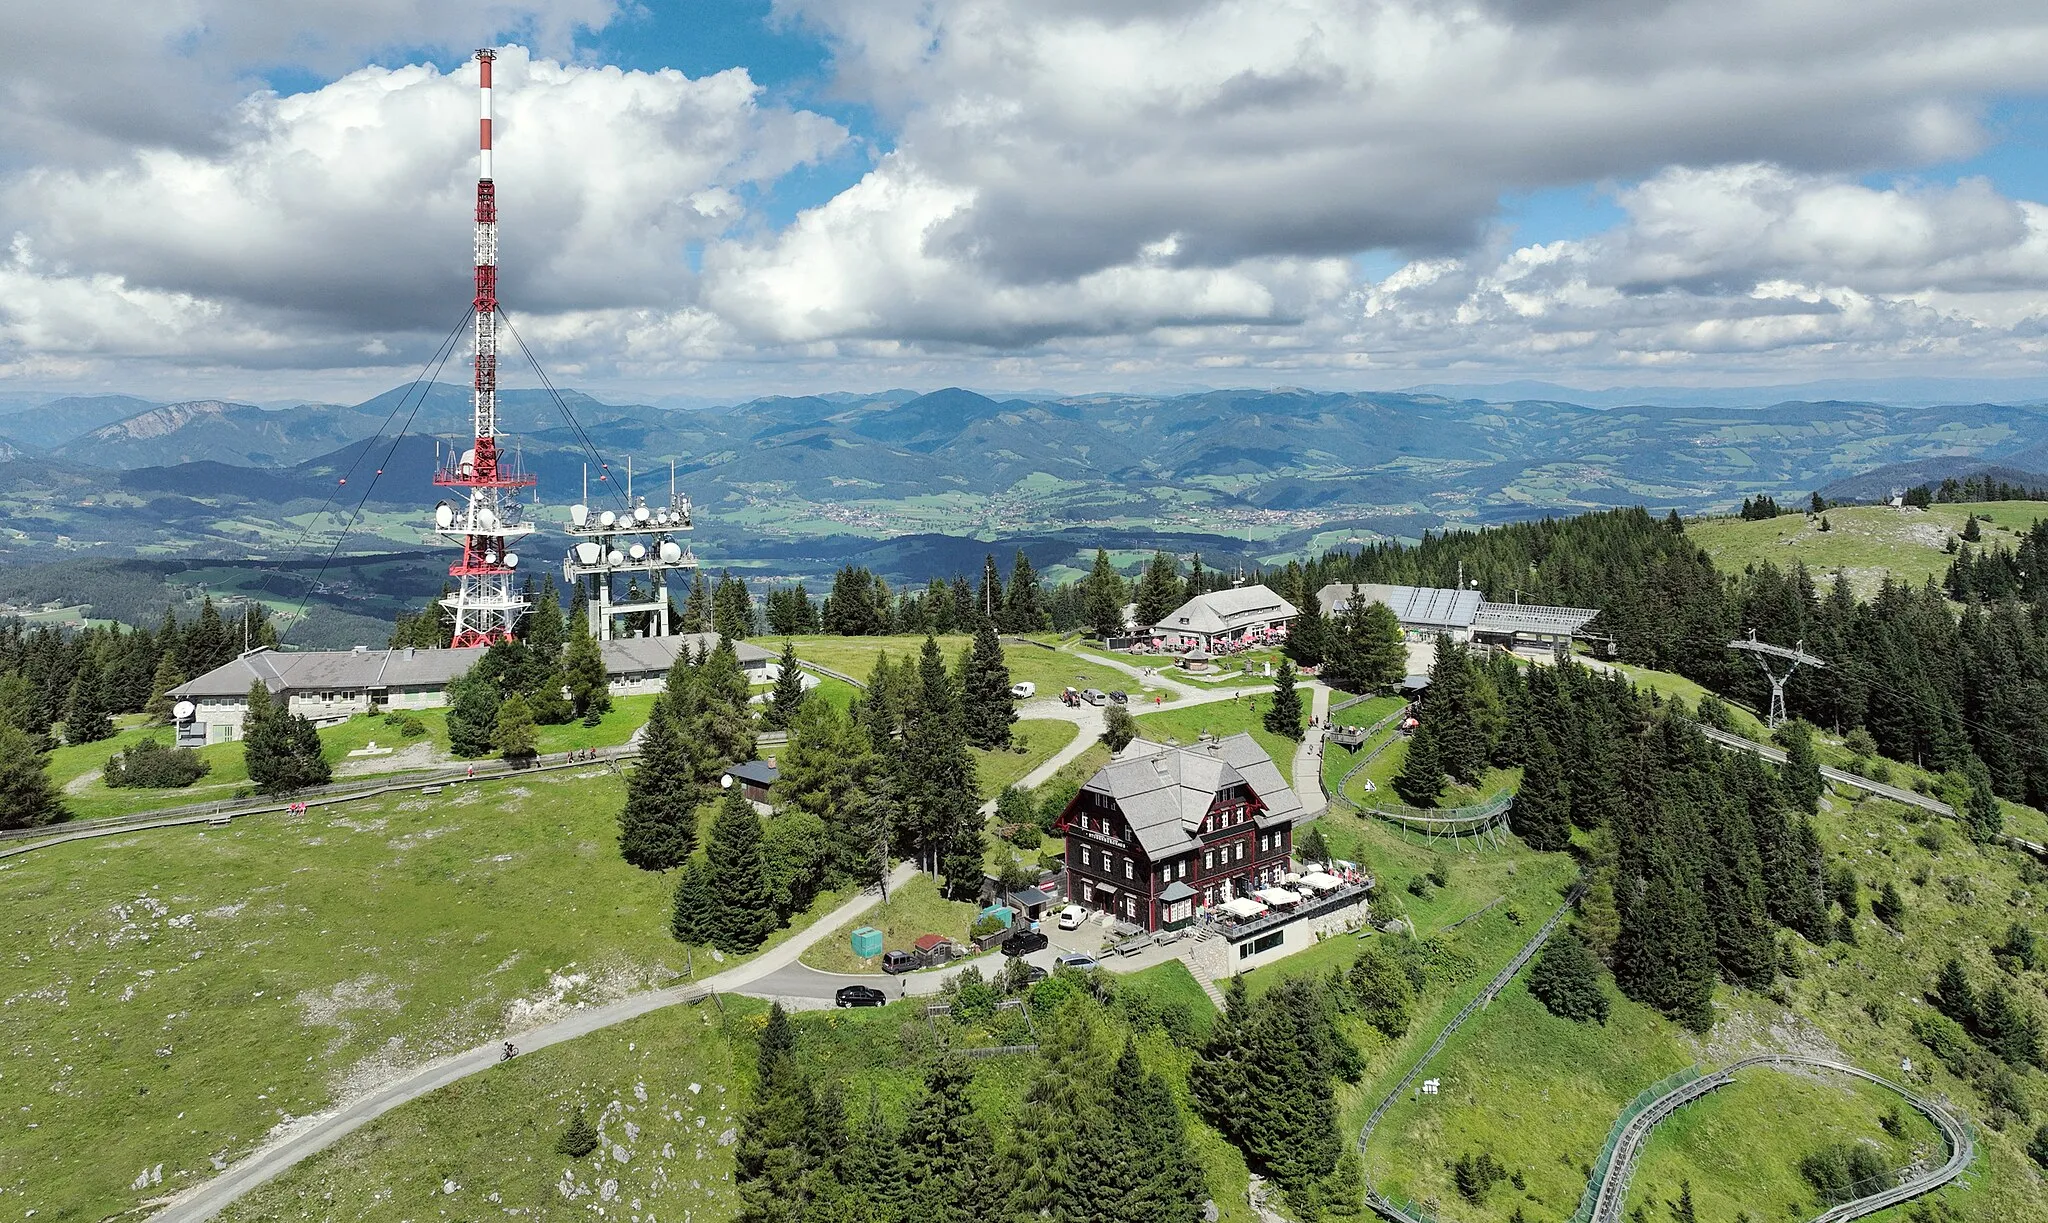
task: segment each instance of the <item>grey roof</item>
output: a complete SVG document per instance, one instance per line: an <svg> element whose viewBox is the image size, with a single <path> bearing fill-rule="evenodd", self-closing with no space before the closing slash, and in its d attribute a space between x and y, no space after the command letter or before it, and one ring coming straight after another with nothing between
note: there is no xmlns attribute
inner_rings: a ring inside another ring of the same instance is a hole
<svg viewBox="0 0 2048 1223"><path fill-rule="evenodd" d="M1405 628L1470 629L1483 601L1477 591L1366 583L1355 586L1363 600L1380 602L1389 607ZM1333 616L1343 610L1348 603L1354 584L1334 583L1321 588L1317 597L1325 616Z"/></svg>
<svg viewBox="0 0 2048 1223"><path fill-rule="evenodd" d="M288 652L264 649L249 652L170 691L177 698L245 696L252 682L261 680L270 692L336 690L443 685L466 672L480 654L472 650L409 649Z"/></svg>
<svg viewBox="0 0 2048 1223"><path fill-rule="evenodd" d="M1599 614L1597 609L1572 608L1525 604L1481 602L1473 622L1474 631L1499 634L1522 633L1563 635L1576 633Z"/></svg>
<svg viewBox="0 0 2048 1223"><path fill-rule="evenodd" d="M1189 600L1162 619L1154 631L1216 633L1251 625L1295 618L1300 613L1291 603L1263 585L1251 585L1203 594Z"/></svg>
<svg viewBox="0 0 2048 1223"><path fill-rule="evenodd" d="M444 686L463 674L483 655L477 649L359 649L344 651L283 651L266 648L252 651L171 690L170 695L179 699L244 696L253 681L261 680L271 693ZM602 643L601 650L608 675L667 670L686 642L693 649L715 647L719 639L715 633L624 639ZM742 641L733 643L742 666L776 658L771 652Z"/></svg>
<svg viewBox="0 0 2048 1223"><path fill-rule="evenodd" d="M1176 880L1164 888L1159 896L1159 900L1169 903L1176 902L1193 898L1196 894L1195 890L1183 880Z"/></svg>
<svg viewBox="0 0 2048 1223"><path fill-rule="evenodd" d="M779 771L774 765L757 760L736 763L728 767L724 772L742 781L764 787L772 786L779 778Z"/></svg>
<svg viewBox="0 0 2048 1223"><path fill-rule="evenodd" d="M1009 897L1022 907L1029 908L1040 906L1050 903L1052 898L1048 893L1036 887L1028 887L1013 891Z"/></svg>
<svg viewBox="0 0 2048 1223"><path fill-rule="evenodd" d="M1257 821L1262 829L1289 823L1303 812L1299 798L1284 781L1275 763L1248 733L1242 732L1192 748L1176 748L1136 739L1083 787L1112 797L1146 855L1153 859L1196 847L1195 837L1217 791L1243 782L1267 808Z"/></svg>

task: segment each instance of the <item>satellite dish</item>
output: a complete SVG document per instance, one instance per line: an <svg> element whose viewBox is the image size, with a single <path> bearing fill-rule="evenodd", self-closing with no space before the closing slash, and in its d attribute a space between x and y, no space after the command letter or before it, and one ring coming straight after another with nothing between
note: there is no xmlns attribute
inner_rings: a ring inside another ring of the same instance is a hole
<svg viewBox="0 0 2048 1223"><path fill-rule="evenodd" d="M658 509L655 514L655 521L659 524L667 524L669 517L668 511L665 509Z"/></svg>
<svg viewBox="0 0 2048 1223"><path fill-rule="evenodd" d="M502 562L505 567L509 569L516 569L519 562L519 558L517 554L509 551L503 554Z"/></svg>
<svg viewBox="0 0 2048 1223"><path fill-rule="evenodd" d="M607 556L608 562L613 565L618 565L624 562L624 556L618 549L612 549Z"/></svg>
<svg viewBox="0 0 2048 1223"><path fill-rule="evenodd" d="M673 564L681 558L681 547L672 541L663 541L660 546L659 555L663 562Z"/></svg>
<svg viewBox="0 0 2048 1223"><path fill-rule="evenodd" d="M488 506L478 510L477 517L478 523L486 529L494 527L498 521L496 515Z"/></svg>
<svg viewBox="0 0 2048 1223"><path fill-rule="evenodd" d="M633 561L638 561L643 560L647 554L645 546L639 543L633 543L629 550L629 555Z"/></svg>
<svg viewBox="0 0 2048 1223"><path fill-rule="evenodd" d="M648 521L650 516L648 509L643 505L635 507L633 513L634 521L642 523Z"/></svg>
<svg viewBox="0 0 2048 1223"><path fill-rule="evenodd" d="M583 527L587 524L589 516L589 509L587 505L578 504L570 507L570 515L572 525L579 528Z"/></svg>
<svg viewBox="0 0 2048 1223"><path fill-rule="evenodd" d="M175 704L172 711L175 719L180 722L192 720L196 712L196 707L192 701L181 701Z"/></svg>
<svg viewBox="0 0 2048 1223"><path fill-rule="evenodd" d="M607 510L602 512L600 516L600 525L604 527L610 527L616 524L617 519L615 514L611 511Z"/></svg>
<svg viewBox="0 0 2048 1223"><path fill-rule="evenodd" d="M579 562L584 565L593 565L597 563L603 553L599 544L592 542L582 542L575 545L575 554Z"/></svg>
<svg viewBox="0 0 2048 1223"><path fill-rule="evenodd" d="M439 504L435 511L435 521L438 528L446 529L452 526L454 519L453 507L444 501Z"/></svg>
<svg viewBox="0 0 2048 1223"><path fill-rule="evenodd" d="M720 784L722 789L731 789L734 780L731 773L721 775Z"/></svg>

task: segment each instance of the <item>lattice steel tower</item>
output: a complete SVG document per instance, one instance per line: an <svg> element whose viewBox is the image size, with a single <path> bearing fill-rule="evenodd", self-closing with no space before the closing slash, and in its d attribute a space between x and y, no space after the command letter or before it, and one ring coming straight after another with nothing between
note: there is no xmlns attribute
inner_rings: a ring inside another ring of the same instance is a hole
<svg viewBox="0 0 2048 1223"><path fill-rule="evenodd" d="M1758 641L1756 630L1750 629L1747 638L1728 642L1728 648L1752 653L1770 684L1771 696L1766 727L1775 730L1787 717L1784 693L1787 683L1801 664L1824 669L1824 660L1803 650L1803 640L1790 649ZM1772 670L1771 658L1789 662L1782 674Z"/></svg>
<svg viewBox="0 0 2048 1223"><path fill-rule="evenodd" d="M499 450L495 408L497 384L497 262L496 213L492 167L492 73L494 50L477 51L481 97L480 156L474 227L473 445L435 473L436 486L465 490L460 504L444 500L436 509L435 533L462 546L462 556L448 571L456 581L455 593L441 602L453 611L452 648L485 646L512 638L527 605L512 583L519 558L510 545L533 530L516 501L516 490L535 485L534 477L518 472Z"/></svg>

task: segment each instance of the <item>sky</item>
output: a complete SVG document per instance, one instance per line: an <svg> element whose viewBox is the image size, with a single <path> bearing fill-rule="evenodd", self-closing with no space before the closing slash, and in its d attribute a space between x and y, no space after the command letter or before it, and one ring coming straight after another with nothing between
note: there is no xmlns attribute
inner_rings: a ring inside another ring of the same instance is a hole
<svg viewBox="0 0 2048 1223"><path fill-rule="evenodd" d="M615 398L684 402L794 393L951 385L1070 392L1282 385L1353 389L1537 379L1573 386L1787 384L1823 378L2048 377L2048 7L2035 0L763 0L327 0L317 6L262 0L72 0L0 8L0 394L122 392L154 399L351 400L429 371L468 307L477 46L498 46L496 168L503 305L519 337L554 381ZM459 348L441 376L463 381Z"/></svg>

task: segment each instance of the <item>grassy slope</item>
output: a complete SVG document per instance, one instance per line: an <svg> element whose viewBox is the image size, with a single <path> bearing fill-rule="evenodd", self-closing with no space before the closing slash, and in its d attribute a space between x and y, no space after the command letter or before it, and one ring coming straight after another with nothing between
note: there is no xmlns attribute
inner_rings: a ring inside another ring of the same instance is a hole
<svg viewBox="0 0 2048 1223"><path fill-rule="evenodd" d="M1071 743L1080 730L1074 723L1056 719L1025 719L1015 723L1013 745L1009 750L986 751L971 748L975 760L979 790L983 799L992 799Z"/></svg>
<svg viewBox="0 0 2048 1223"><path fill-rule="evenodd" d="M1203 731L1220 738L1246 730L1273 759L1285 779L1292 785L1295 741L1265 729L1261 720L1272 699L1269 693L1262 692L1227 701L1218 701L1139 714L1137 719L1141 735L1155 741L1175 740L1184 745L1193 745Z"/></svg>
<svg viewBox="0 0 2048 1223"><path fill-rule="evenodd" d="M764 1008L750 999L728 998L723 1013L706 1006L665 1010L522 1058L393 1111L246 1198L222 1217L231 1223L261 1219L372 1220L524 1214L552 1217L601 1212L617 1217L726 1218L734 1214L730 1148L721 1141L740 1123ZM863 1110L871 1092L899 1123L921 1085L920 1061L903 1041L926 1030L909 1009L896 1007L800 1015L796 1042L804 1065L840 1082L852 1110ZM1210 1191L1229 1223L1249 1221L1244 1161L1212 1131L1196 1123L1189 1139L1208 1171ZM1000 1132L1020 1101L1034 1062L1027 1057L1001 1057L973 1062L976 1109ZM579 1163L553 1153L552 1144L579 1103L598 1121L607 1149L625 1148L626 1161L594 1154ZM1128 978L1124 987L1189 998L1206 1020L1207 1002L1181 966L1171 963ZM1182 1079L1188 1055L1154 1032L1139 1036L1139 1049L1149 1066ZM1121 1040L1122 1026L1096 1012L1106 1041Z"/></svg>
<svg viewBox="0 0 2048 1223"><path fill-rule="evenodd" d="M1825 1072L1788 1072L1759 1068L1743 1072L1734 1083L1690 1104L1659 1125L1646 1144L1626 1201L1645 1205L1654 1215L1679 1196L1682 1185L1691 1184L1697 1214L1704 1219L1732 1218L1743 1208L1763 1218L1810 1218L1825 1208L1796 1170L1800 1156L1833 1142L1868 1143L1895 1170L1914 1162L1933 1167L1945 1157L1941 1136L1931 1123L1881 1087ZM1879 1121L1896 1103L1906 1128L1903 1140L1886 1135Z"/></svg>
<svg viewBox="0 0 2048 1223"><path fill-rule="evenodd" d="M2010 546L2013 531L2025 531L2037 518L2048 517L2048 502L2003 502L1980 504L1937 505L1925 510L1855 507L1830 510L1826 515L1833 530L1823 533L1804 514L1787 514L1771 520L1748 522L1735 518L1711 519L1687 524L1687 534L1709 553L1722 571L1738 573L1752 563L1768 561L1785 570L1802 561L1820 577L1844 569L1859 592L1867 597L1880 584L1885 572L1916 586L1931 577L1938 581L1951 560L1944 547L1948 534L1959 533L1972 512L1984 521L1985 546Z"/></svg>
<svg viewBox="0 0 2048 1223"><path fill-rule="evenodd" d="M0 902L10 959L0 1002L0 1069L8 1095L30 1107L0 1138L0 1180L18 1209L39 1208L43 1218L100 1218L150 1195L127 1188L139 1169L163 1164L163 1191L209 1174L208 1156L240 1157L286 1117L317 1112L388 1072L487 1040L549 998L567 1006L675 979L689 961L666 932L671 880L630 868L616 856L614 822L621 786L610 773L594 768L357 805L333 814L258 817L224 828L163 830L68 845L0 863Z"/></svg>
<svg viewBox="0 0 2048 1223"><path fill-rule="evenodd" d="M56 748L49 754L48 777L65 791L64 802L74 818L89 819L234 798L249 787L241 742L217 743L196 750L212 770L190 787L174 790L110 789L96 777L109 757L148 737L169 743L173 733L166 727L129 726L106 741ZM373 744L402 750L430 743L434 761L444 764L460 763L449 754L445 708L409 711L426 729L426 735L407 739L382 715L363 715L320 731L324 758L337 769L337 780L348 780L421 764L409 756L403 763L379 767L393 757L350 758L348 752ZM646 720L654 698L651 694L613 698L613 707L595 728L574 721L565 725L538 727L540 752L549 753L623 745ZM344 765L362 768L364 772L339 773ZM91 773L93 780L77 783Z"/></svg>
<svg viewBox="0 0 2048 1223"><path fill-rule="evenodd" d="M1568 1024L1547 1014L1518 982L1454 1038L1430 1069L1445 1082L1444 1096L1403 1102L1388 1113L1371 1161L1388 1187L1424 1202L1436 1197L1468 1223L1501 1223L1519 1203L1528 1218L1563 1217L1576 1204L1589 1165L1622 1107L1642 1088L1689 1064L1713 1066L1793 1040L1802 1048L1831 1047L1851 1062L1886 1073L1911 1056L1920 1079L1979 1119L1985 1114L1973 1090L1934 1066L1907 1027L1940 960L1960 950L1981 982L1991 979L1988 948L2015 919L2043 928L2037 885L2029 889L2022 874L2039 875L2008 850L1972 850L1951 833L1937 855L1914 842L1909 810L1873 799L1856 805L1832 798L1819 823L1830 864L1850 863L1869 894L1889 878L1904 892L1908 909L1905 936L1894 936L1866 913L1858 923L1859 947L1801 948L1802 976L1785 981L1785 1005L1753 993L1721 989L1719 1023L1704 1042L1614 994L1615 1013L1605 1027ZM1704 1107L1698 1121L1654 1145L1660 1161L1643 1176L1655 1218L1682 1179L1691 1179L1705 1219L1726 1219L1749 1185L1763 1184L1770 1200L1745 1204L1759 1218L1791 1217L1781 1207L1800 1193L1795 1162L1827 1133L1861 1124L1865 1136L1876 1135L1873 1107L1848 1085L1802 1093L1769 1079L1757 1092L1788 1110L1783 1126L1754 1124L1747 1089ZM1969 1180L1940 1194L1966 1221L2048 1217L2048 1192L2019 1149L2025 1133L2000 1134L1978 1122L1985 1155ZM1450 1191L1446 1161L1483 1148L1526 1176L1526 1195L1502 1186L1482 1205L1465 1204ZM2048 1078L2027 1074L2026 1091L2038 1114L2048 1103ZM2030 974L2018 989L2038 1002L2043 974ZM1886 1021L1874 1024L1865 1007L1881 1002ZM1931 872L1926 886L1911 881L1923 865Z"/></svg>

